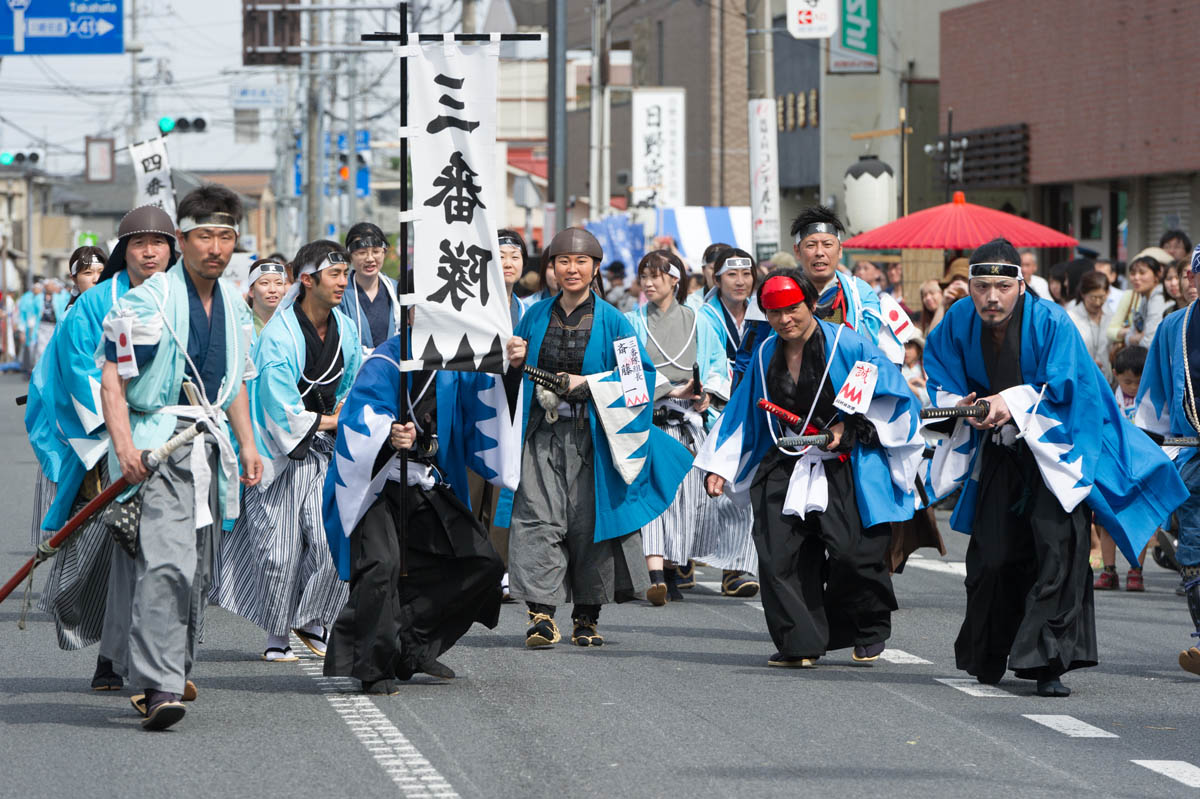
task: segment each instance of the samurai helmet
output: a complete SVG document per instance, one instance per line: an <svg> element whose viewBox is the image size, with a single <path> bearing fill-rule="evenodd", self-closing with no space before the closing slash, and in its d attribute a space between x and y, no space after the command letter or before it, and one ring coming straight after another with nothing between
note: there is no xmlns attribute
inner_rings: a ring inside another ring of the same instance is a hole
<svg viewBox="0 0 1200 799"><path fill-rule="evenodd" d="M568 227L555 235L548 248L549 257L553 259L559 255L582 254L589 256L598 261L603 260L603 250L597 239L588 231L579 227Z"/></svg>
<svg viewBox="0 0 1200 799"><path fill-rule="evenodd" d="M104 280L113 276L118 272L126 269L125 253L128 242L133 236L141 234L157 234L166 237L171 250L169 264L174 264L178 256L175 224L164 210L154 205L143 205L132 210L123 217L118 228L118 240L99 279Z"/></svg>

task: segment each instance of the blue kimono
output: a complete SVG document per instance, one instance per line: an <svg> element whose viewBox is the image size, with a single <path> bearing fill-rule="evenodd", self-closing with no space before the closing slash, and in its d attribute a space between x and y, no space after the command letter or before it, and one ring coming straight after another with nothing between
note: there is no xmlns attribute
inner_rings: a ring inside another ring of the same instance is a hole
<svg viewBox="0 0 1200 799"><path fill-rule="evenodd" d="M835 270L836 283L831 283L818 298L817 305L831 301L840 287L845 301L845 316L844 323L874 344L878 344L879 336L883 322L878 295L870 285L861 279L840 270Z"/></svg>
<svg viewBox="0 0 1200 799"><path fill-rule="evenodd" d="M593 292L594 306L591 335L584 352L583 371L593 395L588 418L594 454L595 542L616 539L637 530L649 521L658 517L672 503L677 489L691 463L691 453L652 424L653 404L649 402L636 408L626 408L613 345L616 340L634 336L633 327L620 311ZM530 306L514 333L528 342L527 363L536 364L557 295ZM532 384L527 382L524 394L523 437L530 432L527 424L534 392ZM648 386L654 384L655 370L639 346L643 368Z"/></svg>
<svg viewBox="0 0 1200 799"><path fill-rule="evenodd" d="M349 580L351 567L350 535L381 492L398 454L394 454L383 468L376 469L376 461L387 444L392 421L400 419L401 350L399 336L388 339L365 358L340 412L334 457L327 472L323 492L325 530L332 557L342 579ZM496 484L515 490L519 479L520 441L502 383L494 375L476 372L442 371L435 372L438 450L435 457L440 479L447 483L460 501L470 508L467 468Z"/></svg>
<svg viewBox="0 0 1200 799"><path fill-rule="evenodd" d="M105 431L100 400L100 370L95 355L103 335L103 320L115 303L130 290L129 273L123 271L88 290L60 317L53 337L35 368L31 379L25 421L31 444L47 478L58 486L55 499L42 522L42 530L57 530L66 522L84 476L108 451L108 437Z"/></svg>
<svg viewBox="0 0 1200 799"><path fill-rule="evenodd" d="M22 294L17 303L18 319L25 336L24 347L31 347L36 341L38 324L42 311L43 294L37 294L29 290Z"/></svg>
<svg viewBox="0 0 1200 799"><path fill-rule="evenodd" d="M364 350L369 351L383 343L374 341L365 311L361 305L359 294L353 271L350 272L348 284L339 308L351 322ZM391 320L387 334L388 338L395 336L401 323L396 281L380 272L379 279L379 290L385 292L390 301Z"/></svg>
<svg viewBox="0 0 1200 799"><path fill-rule="evenodd" d="M1132 564L1136 564L1141 551L1155 529L1189 495L1175 469L1159 447L1125 418L1102 374L1095 365L1069 316L1058 305L1026 293L1020 320L1020 370L1025 383L1000 392L1037 463L1043 480L1068 513L1085 500ZM924 355L930 397L935 406L949 406L973 391L980 397L992 395L981 347L982 324L973 302L957 302L929 335ZM934 495L943 496L965 481L951 521L952 528L965 533L972 532L977 502L982 434L960 419L949 439L937 447L932 466Z"/></svg>
<svg viewBox="0 0 1200 799"><path fill-rule="evenodd" d="M307 410L298 386L306 363L305 339L293 305L276 311L263 329L252 352L257 374L248 384L250 405L257 447L264 460L272 463L270 475L264 473L264 483L271 483L271 478L285 467L288 456L315 430L316 414ZM335 308L332 312L339 336L344 369L336 391L337 403L342 402L349 391L362 361L361 346L356 332L349 318Z"/></svg>
<svg viewBox="0 0 1200 799"><path fill-rule="evenodd" d="M1187 394L1182 352L1189 342L1185 340L1189 327L1194 341L1200 316L1195 315L1196 304L1192 303L1184 312L1171 314L1164 318L1157 330L1150 346L1134 405L1135 411L1134 422L1139 427L1164 436L1183 437L1198 435L1188 420L1184 405ZM1176 467L1181 468L1196 455L1197 447L1179 447L1173 457ZM1200 358L1194 350L1187 353L1194 370L1200 368Z"/></svg>
<svg viewBox="0 0 1200 799"><path fill-rule="evenodd" d="M864 528L886 523L910 520L917 506L914 485L924 446L919 430L919 404L900 372L873 343L849 328L817 320L824 338L829 384L839 391L859 361L877 366L877 381L871 401L863 414L876 430L880 446L865 447L856 442L850 460L858 509ZM774 333L757 347L744 380L740 381L716 426L711 430L695 460L695 468L724 477L727 484L725 491L739 506L749 503L749 489L763 457L775 446L775 440L783 434L778 419L757 407L759 399L768 399L765 374L780 340ZM803 507L795 515L804 516Z"/></svg>
<svg viewBox="0 0 1200 799"><path fill-rule="evenodd" d="M741 334L737 329L736 323L721 302L718 291L714 288L706 296L701 309L715 329L732 370L731 377L732 382L735 386L744 374L754 351L760 343L773 333L770 327L752 294L748 304Z"/></svg>

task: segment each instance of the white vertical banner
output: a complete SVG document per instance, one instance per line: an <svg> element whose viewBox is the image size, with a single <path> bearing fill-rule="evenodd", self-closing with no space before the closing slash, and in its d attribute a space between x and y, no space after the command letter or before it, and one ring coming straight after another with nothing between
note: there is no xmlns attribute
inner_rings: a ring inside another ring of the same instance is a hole
<svg viewBox="0 0 1200 799"><path fill-rule="evenodd" d="M429 369L501 372L504 362L503 350L512 333L509 305L501 268L496 232L504 220L504 176L496 170L496 108L499 43L461 44L442 42L417 46L409 61L410 135L414 215L413 288L416 299L411 339L413 356Z"/></svg>
<svg viewBox="0 0 1200 799"><path fill-rule="evenodd" d="M680 207L686 204L686 174L685 163L686 143L685 90L681 88L654 88L637 88L632 91L632 126L631 191L633 205L643 207Z"/></svg>
<svg viewBox="0 0 1200 799"><path fill-rule="evenodd" d="M176 219L176 207L175 196L168 157L164 138L156 137L143 142L130 145L130 152L135 174L136 193L134 207L145 205L154 205L162 209L172 220Z"/></svg>
<svg viewBox="0 0 1200 799"><path fill-rule="evenodd" d="M780 235L779 182L776 99L753 99L749 101L749 151L753 237L756 259L760 261L773 255L779 248Z"/></svg>

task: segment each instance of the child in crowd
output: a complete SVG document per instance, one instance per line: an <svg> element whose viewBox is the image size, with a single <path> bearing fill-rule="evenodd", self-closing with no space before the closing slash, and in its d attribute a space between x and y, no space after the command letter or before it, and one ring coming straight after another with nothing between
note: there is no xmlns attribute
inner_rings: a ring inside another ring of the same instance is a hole
<svg viewBox="0 0 1200 799"><path fill-rule="evenodd" d="M923 367L923 341L919 338L905 342L904 347L904 362L901 368L902 374L910 388L920 401L923 407L929 407L930 402L926 388L926 377Z"/></svg>
<svg viewBox="0 0 1200 799"><path fill-rule="evenodd" d="M1128 418L1132 420L1135 409L1135 401L1148 351L1140 346L1129 346L1120 350L1115 357L1113 367L1116 387L1114 391L1116 402ZM1120 582L1116 570L1116 544L1104 528L1098 526L1103 564L1103 570L1097 577L1094 584L1095 590L1119 590ZM1136 592L1145 591L1141 565L1146 555L1144 549L1139 558L1139 566L1129 569L1126 579L1126 590Z"/></svg>

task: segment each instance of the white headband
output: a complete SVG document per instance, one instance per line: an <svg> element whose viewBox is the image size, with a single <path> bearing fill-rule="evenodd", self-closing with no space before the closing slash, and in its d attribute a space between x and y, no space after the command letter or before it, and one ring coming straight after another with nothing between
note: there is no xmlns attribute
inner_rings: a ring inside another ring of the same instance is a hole
<svg viewBox="0 0 1200 799"><path fill-rule="evenodd" d="M743 256L734 256L726 259L718 270L714 272L714 276L718 276L731 269L749 269L753 268L753 263L751 259Z"/></svg>
<svg viewBox="0 0 1200 799"><path fill-rule="evenodd" d="M286 279L286 267L282 264L275 262L266 262L257 266L250 270L248 278L248 285L253 285L257 280L265 275L274 274L278 274Z"/></svg>
<svg viewBox="0 0 1200 799"><path fill-rule="evenodd" d="M184 217L179 220L179 228L184 234L201 227L228 229L240 234L237 222L233 215L222 212L215 212L198 218Z"/></svg>
<svg viewBox="0 0 1200 799"><path fill-rule="evenodd" d="M299 271L296 276L298 282L300 276L307 275L311 275L335 265L347 265L348 261L343 253L336 251L332 251L318 262L304 265Z"/></svg>
<svg viewBox="0 0 1200 799"><path fill-rule="evenodd" d="M803 239L816 233L823 233L835 236L840 241L840 235L836 227L832 224L824 222L814 222L807 225L797 233L794 244L798 245L802 243Z"/></svg>

